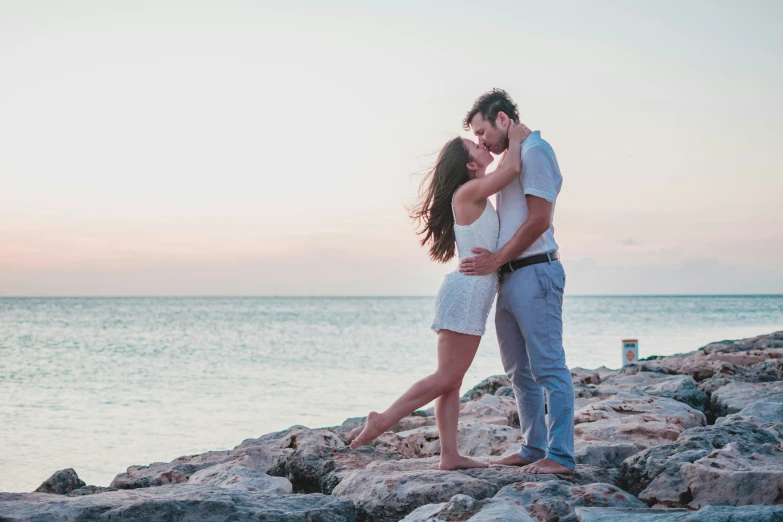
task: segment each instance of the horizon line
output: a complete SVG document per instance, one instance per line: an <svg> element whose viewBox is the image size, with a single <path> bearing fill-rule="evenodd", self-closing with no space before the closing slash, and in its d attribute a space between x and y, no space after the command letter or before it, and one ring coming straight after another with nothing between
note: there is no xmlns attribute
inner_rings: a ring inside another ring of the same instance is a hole
<svg viewBox="0 0 783 522"><path fill-rule="evenodd" d="M0 295L0 299L55 299L88 298L103 299L107 298L130 299L161 298L272 298L279 299L326 298L369 299L383 298L387 299L400 298L435 298L436 295L317 295L277 295L269 294L247 295L201 295L196 294L192 295L66 295ZM688 297L783 297L783 293L761 294L735 293L737 294L721 293L719 294L565 294L564 297L593 297L597 298L616 297L620 298L637 297L641 298Z"/></svg>

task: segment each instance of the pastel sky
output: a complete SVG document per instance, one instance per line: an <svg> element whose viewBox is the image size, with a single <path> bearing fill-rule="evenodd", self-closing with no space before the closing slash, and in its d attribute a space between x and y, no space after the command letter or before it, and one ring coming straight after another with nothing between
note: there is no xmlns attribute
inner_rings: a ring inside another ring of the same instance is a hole
<svg viewBox="0 0 783 522"><path fill-rule="evenodd" d="M415 201L419 179L445 141L462 133L461 118L478 95L496 86L508 90L519 104L522 120L553 144L565 179L554 220L571 294L783 293L783 1L366 2L354 1L78 1L0 0L0 296L117 295L435 295L444 275L456 266L433 264L419 244L405 207Z"/></svg>

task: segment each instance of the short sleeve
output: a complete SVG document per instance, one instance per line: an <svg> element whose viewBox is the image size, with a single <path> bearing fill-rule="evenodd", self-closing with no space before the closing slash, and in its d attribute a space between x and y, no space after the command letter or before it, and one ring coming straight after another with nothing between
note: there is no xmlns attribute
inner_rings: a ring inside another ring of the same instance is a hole
<svg viewBox="0 0 783 522"><path fill-rule="evenodd" d="M559 170L553 156L546 147L538 146L533 146L522 155L522 186L525 195L533 195L544 199L551 203L555 202L562 180Z"/></svg>

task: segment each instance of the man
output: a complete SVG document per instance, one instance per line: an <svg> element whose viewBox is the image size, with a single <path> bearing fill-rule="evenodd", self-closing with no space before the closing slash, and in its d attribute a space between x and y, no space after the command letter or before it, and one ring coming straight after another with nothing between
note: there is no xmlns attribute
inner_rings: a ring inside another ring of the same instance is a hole
<svg viewBox="0 0 783 522"><path fill-rule="evenodd" d="M501 280L496 307L496 327L503 366L512 383L519 411L523 440L520 451L491 464L523 466L522 471L532 473L574 473L574 390L562 343L562 304L565 281L564 269L559 261L552 223L556 199L562 185L562 176L552 147L535 131L524 142L521 150L522 168L519 178L497 193L497 204L500 226L497 251L493 253L482 249L473 249L475 256L461 261L460 271L469 275L486 275L498 269ZM500 154L508 149L508 127L519 122L518 108L504 90L495 89L478 98L463 122L466 130L471 130L492 153ZM548 400L548 419L545 419L545 389Z"/></svg>

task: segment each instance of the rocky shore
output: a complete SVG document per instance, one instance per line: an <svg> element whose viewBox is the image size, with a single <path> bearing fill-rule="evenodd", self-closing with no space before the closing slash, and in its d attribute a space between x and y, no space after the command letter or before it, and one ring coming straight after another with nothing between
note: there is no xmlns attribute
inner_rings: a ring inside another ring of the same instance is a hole
<svg viewBox="0 0 783 522"><path fill-rule="evenodd" d="M349 419L339 426L315 429L300 426L246 440L233 449L180 457L170 462L131 467L116 476L109 487L88 486L70 468L56 472L33 493L0 493L0 521L153 521L157 520L212 521L360 522L365 521L537 521L541 522L648 521L783 521L783 335L783 331L748 339L713 343L688 354L650 358L620 369L572 370L576 399L576 473L567 476L523 474L515 468L496 467L454 471L438 471L439 439L432 410L406 417L371 445L352 451L346 446L346 433L363 423L363 418ZM522 438L510 383L505 376L491 376L463 396L459 438L461 453L482 460L514 452Z"/></svg>

